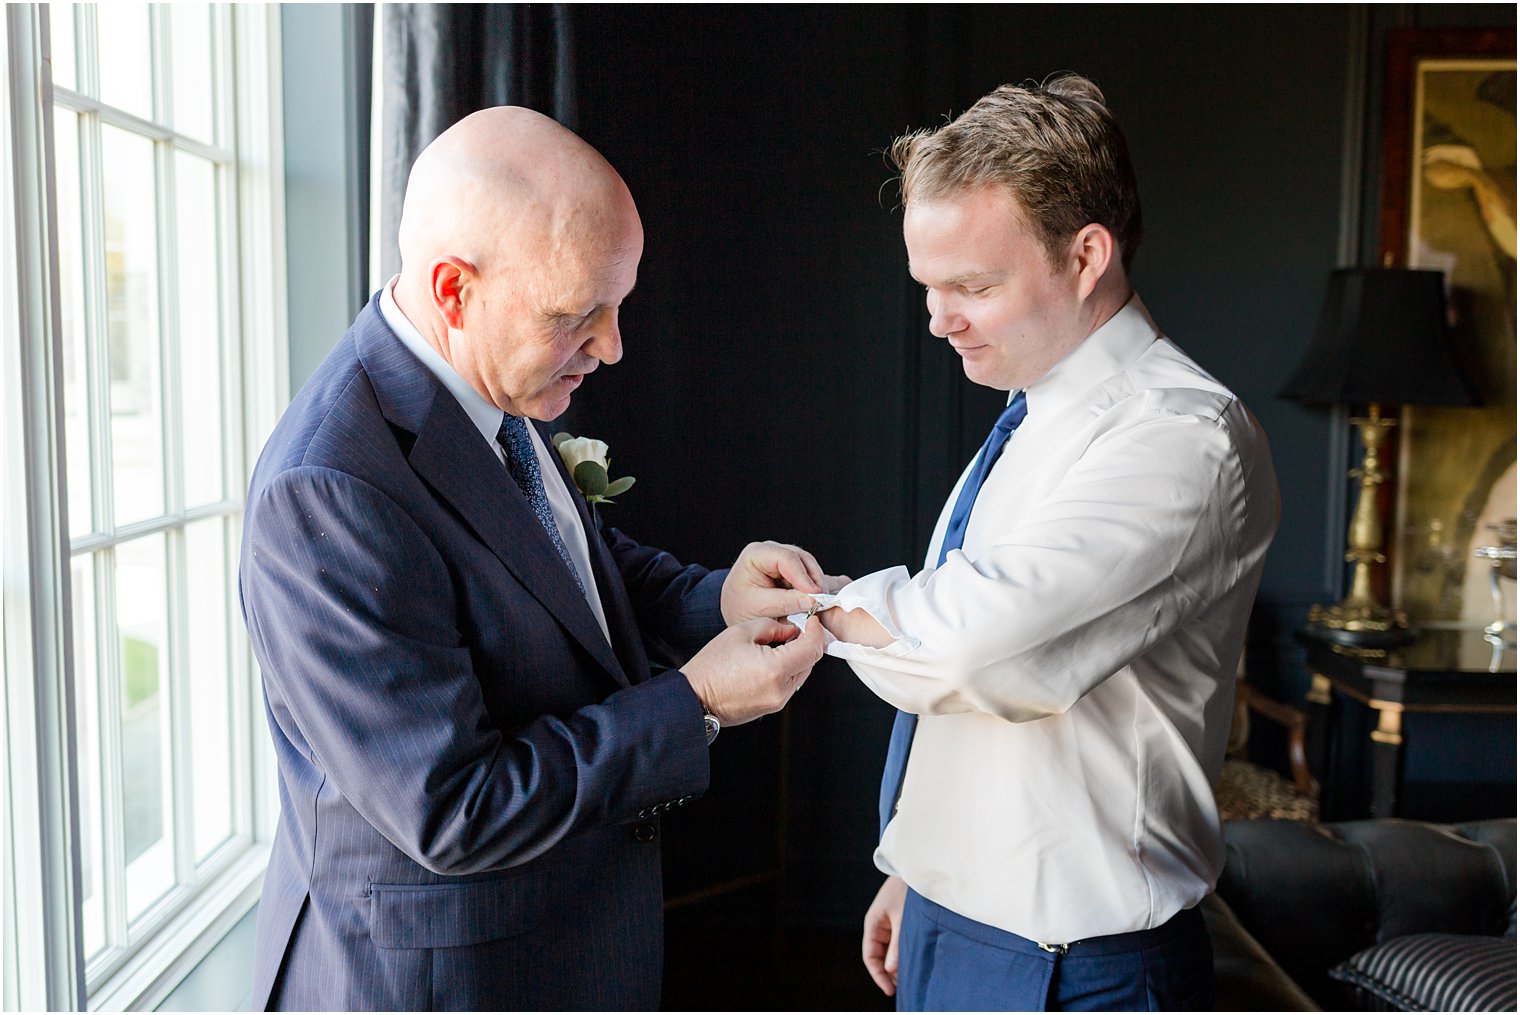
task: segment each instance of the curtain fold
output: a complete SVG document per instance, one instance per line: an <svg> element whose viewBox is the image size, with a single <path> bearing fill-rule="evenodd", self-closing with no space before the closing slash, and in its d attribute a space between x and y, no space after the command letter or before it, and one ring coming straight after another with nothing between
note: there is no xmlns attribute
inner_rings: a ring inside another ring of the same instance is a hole
<svg viewBox="0 0 1520 1015"><path fill-rule="evenodd" d="M418 153L444 130L474 110L499 105L522 105L551 116L571 130L576 130L576 101L570 13L566 4L397 4L380 5L383 32L380 143L380 235L376 237L382 281L394 275L400 268L396 239L407 176Z"/></svg>

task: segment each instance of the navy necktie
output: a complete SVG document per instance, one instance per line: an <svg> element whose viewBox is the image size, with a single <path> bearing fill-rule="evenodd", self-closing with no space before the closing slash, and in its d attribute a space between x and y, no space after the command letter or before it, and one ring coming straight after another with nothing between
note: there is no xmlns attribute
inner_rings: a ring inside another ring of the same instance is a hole
<svg viewBox="0 0 1520 1015"><path fill-rule="evenodd" d="M585 596L584 584L565 544L553 516L542 481L538 457L524 419L505 413L496 439L505 452L508 470L526 498L581 592Z"/></svg>
<svg viewBox="0 0 1520 1015"><path fill-rule="evenodd" d="M1023 421L1027 413L1025 392L1019 391L999 417L984 443L976 461L957 498L948 522L937 563L942 566L951 551L962 547L966 529L975 501L986 478L1002 451L1010 435ZM900 795L918 715L897 711L884 769L879 801L880 831L884 833Z"/></svg>

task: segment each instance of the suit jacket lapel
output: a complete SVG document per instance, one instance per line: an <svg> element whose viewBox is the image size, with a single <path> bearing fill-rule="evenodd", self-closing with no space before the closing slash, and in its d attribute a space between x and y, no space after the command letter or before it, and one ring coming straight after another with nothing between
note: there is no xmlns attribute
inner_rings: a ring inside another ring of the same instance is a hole
<svg viewBox="0 0 1520 1015"><path fill-rule="evenodd" d="M625 671L635 684L649 675L649 665L633 609L620 573L601 535L596 514L578 489L559 455L551 456L576 505L586 535L594 575L613 645ZM549 444L551 440L548 425L536 423L542 438Z"/></svg>
<svg viewBox="0 0 1520 1015"><path fill-rule="evenodd" d="M355 324L360 330L358 349L387 419L417 435L407 459L419 476L462 517L498 559L620 685L628 686L628 678L582 595L526 499L458 403L391 332L373 301ZM428 383L417 383L420 374Z"/></svg>

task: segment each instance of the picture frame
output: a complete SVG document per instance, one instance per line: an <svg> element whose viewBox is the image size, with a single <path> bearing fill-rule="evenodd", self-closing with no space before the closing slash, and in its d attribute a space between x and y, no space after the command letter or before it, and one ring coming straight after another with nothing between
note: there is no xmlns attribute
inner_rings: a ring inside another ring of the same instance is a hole
<svg viewBox="0 0 1520 1015"><path fill-rule="evenodd" d="M1483 400L1478 409L1411 407L1403 408L1392 575L1393 599L1419 627L1484 627L1497 609L1489 591L1489 563L1474 555L1477 548L1504 540L1502 523L1515 517L1516 414L1515 409L1515 32L1511 29L1400 29L1388 33L1378 260L1384 266L1440 269L1446 276L1453 355ZM1503 608L1514 619L1513 584Z"/></svg>

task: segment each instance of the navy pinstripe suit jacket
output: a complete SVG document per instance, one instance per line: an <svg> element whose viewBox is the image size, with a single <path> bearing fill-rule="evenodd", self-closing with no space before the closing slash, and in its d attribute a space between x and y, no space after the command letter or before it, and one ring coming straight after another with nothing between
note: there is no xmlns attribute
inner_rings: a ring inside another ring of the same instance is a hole
<svg viewBox="0 0 1520 1015"><path fill-rule="evenodd" d="M578 498L611 636L611 646L522 494L457 402L389 330L373 300L287 410L262 453L249 491L240 572L242 607L262 676L279 770L281 813L259 914L253 1001L255 1009L614 1009L658 1006L662 955L662 891L658 848L639 813L704 792L709 766L699 703L679 671L652 676L643 636L688 655L724 627L717 603L724 573L686 566L609 528Z"/></svg>

